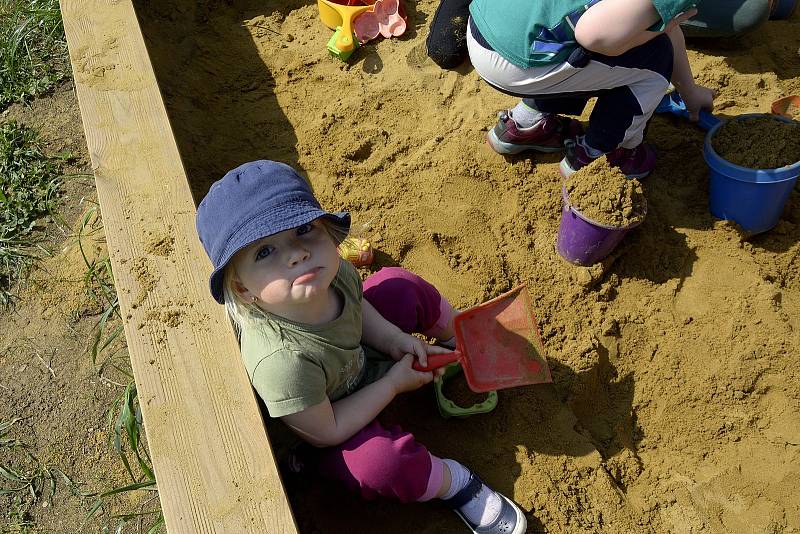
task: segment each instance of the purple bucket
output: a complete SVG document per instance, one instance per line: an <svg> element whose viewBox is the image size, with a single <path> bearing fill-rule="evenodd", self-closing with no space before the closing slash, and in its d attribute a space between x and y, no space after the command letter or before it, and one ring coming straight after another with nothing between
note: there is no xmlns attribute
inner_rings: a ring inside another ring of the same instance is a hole
<svg viewBox="0 0 800 534"><path fill-rule="evenodd" d="M584 266L590 266L602 260L616 247L630 230L641 224L644 219L624 227L604 225L585 216L576 209L570 205L566 189L562 188L563 207L557 240L557 250L560 256L572 263Z"/></svg>

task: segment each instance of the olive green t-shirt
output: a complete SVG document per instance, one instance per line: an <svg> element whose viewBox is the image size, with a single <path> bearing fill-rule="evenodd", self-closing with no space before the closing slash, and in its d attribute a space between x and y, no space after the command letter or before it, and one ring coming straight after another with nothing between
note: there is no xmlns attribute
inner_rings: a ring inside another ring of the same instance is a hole
<svg viewBox="0 0 800 534"><path fill-rule="evenodd" d="M393 362L381 354L360 344L362 333L362 282L356 270L349 262L342 260L332 286L342 299L342 311L335 320L319 325L309 325L296 322L268 313L253 325L243 328L241 335L241 353L251 383L265 403L271 417L280 417L299 412L322 402L327 397L332 403L384 375Z"/></svg>

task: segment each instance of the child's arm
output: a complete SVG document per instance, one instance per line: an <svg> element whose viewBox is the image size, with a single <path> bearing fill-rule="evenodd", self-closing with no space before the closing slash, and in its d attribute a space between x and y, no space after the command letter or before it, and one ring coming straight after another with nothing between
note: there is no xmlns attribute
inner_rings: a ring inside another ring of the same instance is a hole
<svg viewBox="0 0 800 534"><path fill-rule="evenodd" d="M441 347L432 346L415 337L405 333L396 326L384 318L367 300L362 299L362 341L366 344L391 357L396 361L401 359L406 354L411 354L417 357L423 366L427 366L427 354L445 353L450 351Z"/></svg>
<svg viewBox="0 0 800 534"><path fill-rule="evenodd" d="M673 72L671 81L685 103L690 119L694 121L698 119L700 109L713 110L714 91L705 87L697 85L694 81L686 50L684 35L679 25L666 30L673 47Z"/></svg>
<svg viewBox="0 0 800 534"><path fill-rule="evenodd" d="M575 37L578 43L588 50L608 56L616 56L647 42L663 32L653 32L647 30L661 19L651 0L602 0L589 8L581 17L575 27ZM667 31L696 14L696 9L691 9L670 21L664 31Z"/></svg>
<svg viewBox="0 0 800 534"><path fill-rule="evenodd" d="M333 403L327 399L320 403L297 413L282 417L283 422L303 439L312 445L320 447L337 445L347 440L376 417L397 394L416 389L431 381L433 376L431 372L419 372L412 369L413 356L407 355L394 365L384 377Z"/></svg>

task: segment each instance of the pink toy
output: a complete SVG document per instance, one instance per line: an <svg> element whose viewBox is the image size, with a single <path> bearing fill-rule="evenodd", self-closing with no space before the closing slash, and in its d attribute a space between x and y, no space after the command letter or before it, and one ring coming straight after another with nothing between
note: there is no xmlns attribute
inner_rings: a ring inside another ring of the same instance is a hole
<svg viewBox="0 0 800 534"><path fill-rule="evenodd" d="M365 43L377 37L379 34L386 38L401 36L405 31L407 26L405 18L401 15L399 0L377 0L374 4L372 10L363 13L353 20L353 26L356 36L360 43Z"/></svg>

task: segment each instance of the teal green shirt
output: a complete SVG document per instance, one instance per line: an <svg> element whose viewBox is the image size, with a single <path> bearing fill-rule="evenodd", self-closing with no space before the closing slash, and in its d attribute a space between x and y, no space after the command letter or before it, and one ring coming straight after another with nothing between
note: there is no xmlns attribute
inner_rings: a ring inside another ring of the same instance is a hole
<svg viewBox="0 0 800 534"><path fill-rule="evenodd" d="M574 37L574 28L580 18L587 9L601 0L473 0L470 6L470 13L472 22L491 47L507 60L521 69L563 63L578 45ZM652 0L662 20L650 29L653 31L662 31L668 21L698 2L698 0Z"/></svg>

